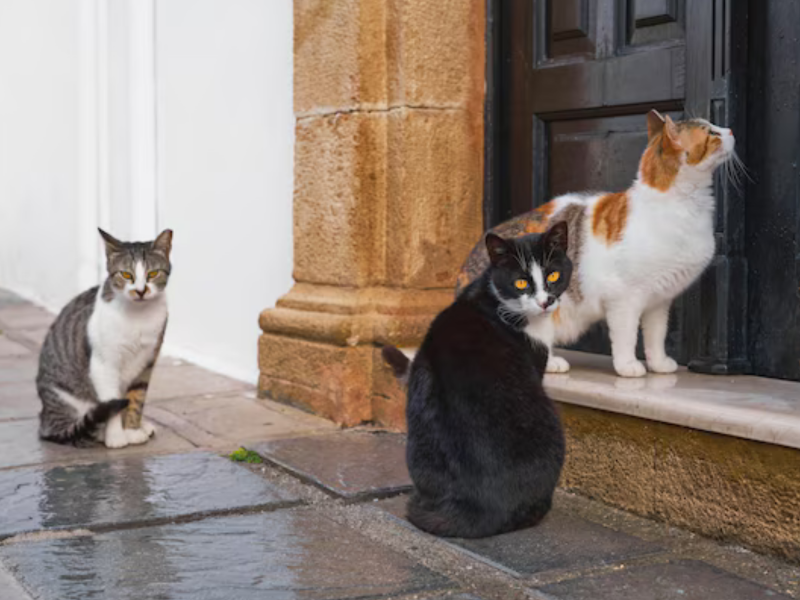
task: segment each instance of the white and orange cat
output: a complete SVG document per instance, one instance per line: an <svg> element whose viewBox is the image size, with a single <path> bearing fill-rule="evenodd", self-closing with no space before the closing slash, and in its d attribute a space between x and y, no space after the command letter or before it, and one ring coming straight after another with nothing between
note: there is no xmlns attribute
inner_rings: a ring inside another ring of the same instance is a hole
<svg viewBox="0 0 800 600"><path fill-rule="evenodd" d="M532 334L553 344L566 344L575 341L594 323L606 319L609 328L614 367L618 375L625 377L641 377L649 370L656 373L672 373L678 365L665 351L670 305L708 266L715 252L713 176L716 169L734 156L735 139L730 129L718 127L704 120L694 119L677 123L653 110L648 115L648 145L640 161L637 178L627 191L615 193L565 194L534 210L502 224L491 230L504 238L542 230L557 222L567 221L569 226L569 255L575 267L570 286L559 299L542 307L553 315ZM458 292L482 271L488 261L480 243L469 257L459 277ZM568 361L551 353L547 365L547 372L565 372L569 370ZM636 357L635 353L640 322L642 327L647 368Z"/></svg>

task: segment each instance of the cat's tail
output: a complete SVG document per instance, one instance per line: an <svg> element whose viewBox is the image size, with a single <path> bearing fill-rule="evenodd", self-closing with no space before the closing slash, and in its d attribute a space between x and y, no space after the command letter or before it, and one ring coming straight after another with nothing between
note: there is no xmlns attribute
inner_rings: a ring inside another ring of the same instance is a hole
<svg viewBox="0 0 800 600"><path fill-rule="evenodd" d="M83 440L90 439L98 427L127 408L129 404L128 398L122 398L99 403L88 411L78 420L71 419L67 423L63 419L42 413L39 433L41 438L50 441L63 444L77 444Z"/></svg>
<svg viewBox="0 0 800 600"><path fill-rule="evenodd" d="M395 375L402 384L406 384L410 373L411 360L401 351L395 346L384 345L381 352L384 360L392 369Z"/></svg>
<svg viewBox="0 0 800 600"><path fill-rule="evenodd" d="M407 503L407 518L416 527L426 532L439 537L481 538L496 535L539 524L549 511L551 506L551 500L540 502L526 508L521 514L503 515L495 511L480 510L466 502L446 501L433 504L427 502L414 493Z"/></svg>

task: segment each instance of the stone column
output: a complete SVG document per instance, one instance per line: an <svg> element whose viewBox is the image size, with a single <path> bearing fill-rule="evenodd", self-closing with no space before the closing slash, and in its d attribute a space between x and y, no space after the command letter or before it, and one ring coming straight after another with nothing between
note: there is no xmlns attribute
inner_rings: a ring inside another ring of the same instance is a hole
<svg viewBox="0 0 800 600"><path fill-rule="evenodd" d="M263 333L259 343L260 391L276 399L306 408L346 426L373 421L396 429L404 427L404 399L381 360L375 344L418 345L434 315L452 301L456 272L482 231L484 52L485 4L480 0L294 0L294 100L296 125L294 215L294 287L271 309L265 310L259 319Z"/></svg>

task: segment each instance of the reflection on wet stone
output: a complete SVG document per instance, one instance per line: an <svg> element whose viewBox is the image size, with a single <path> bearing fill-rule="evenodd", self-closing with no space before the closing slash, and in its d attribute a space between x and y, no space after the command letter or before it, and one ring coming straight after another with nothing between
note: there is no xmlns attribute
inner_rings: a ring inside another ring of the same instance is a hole
<svg viewBox="0 0 800 600"><path fill-rule="evenodd" d="M39 529L88 527L103 524L115 524L296 500L290 495L240 466L213 454L194 453L190 454L126 459L98 464L48 468L20 469L0 472L0 537Z"/></svg>
<svg viewBox="0 0 800 600"><path fill-rule="evenodd" d="M253 449L264 458L340 496L351 498L389 494L410 489L412 483L406 466L405 453L405 436L400 434L360 432L344 432L328 435L322 435L272 441L257 446Z"/></svg>
<svg viewBox="0 0 800 600"><path fill-rule="evenodd" d="M210 519L183 524L141 528L68 539L13 544L0 548L0 557L13 568L18 578L42 600L73 600L92 598L115 600L195 599L214 600L243 600L268 598L272 600L329 600L384 597L441 590L450 586L448 580L403 556L308 510L284 510L270 513Z"/></svg>

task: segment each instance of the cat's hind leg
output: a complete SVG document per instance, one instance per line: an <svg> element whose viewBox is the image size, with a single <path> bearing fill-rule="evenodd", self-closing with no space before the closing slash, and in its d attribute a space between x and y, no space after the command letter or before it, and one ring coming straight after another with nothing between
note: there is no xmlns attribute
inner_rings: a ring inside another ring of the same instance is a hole
<svg viewBox="0 0 800 600"><path fill-rule="evenodd" d="M645 311L642 317L642 326L647 367L654 373L674 373L678 367L677 362L666 354L665 343L668 327L670 302L667 301Z"/></svg>

